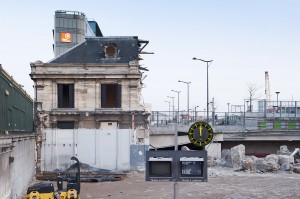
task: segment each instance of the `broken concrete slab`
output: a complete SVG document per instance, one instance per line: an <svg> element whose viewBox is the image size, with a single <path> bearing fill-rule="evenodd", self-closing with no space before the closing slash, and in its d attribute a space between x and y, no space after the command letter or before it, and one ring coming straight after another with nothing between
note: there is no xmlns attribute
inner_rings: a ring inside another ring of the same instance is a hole
<svg viewBox="0 0 300 199"><path fill-rule="evenodd" d="M241 144L239 145L238 145L232 148L231 149L232 166L234 170L242 170L242 161L245 157L245 146Z"/></svg>
<svg viewBox="0 0 300 199"><path fill-rule="evenodd" d="M223 149L221 153L221 165L226 167L230 167L231 169L232 165L231 150L229 149Z"/></svg>

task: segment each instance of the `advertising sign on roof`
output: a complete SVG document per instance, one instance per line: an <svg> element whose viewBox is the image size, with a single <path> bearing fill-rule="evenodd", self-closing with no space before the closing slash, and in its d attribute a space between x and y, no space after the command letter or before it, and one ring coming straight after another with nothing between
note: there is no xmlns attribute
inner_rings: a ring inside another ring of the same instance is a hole
<svg viewBox="0 0 300 199"><path fill-rule="evenodd" d="M61 42L66 43L70 43L72 39L71 37L71 33L67 32L61 32Z"/></svg>

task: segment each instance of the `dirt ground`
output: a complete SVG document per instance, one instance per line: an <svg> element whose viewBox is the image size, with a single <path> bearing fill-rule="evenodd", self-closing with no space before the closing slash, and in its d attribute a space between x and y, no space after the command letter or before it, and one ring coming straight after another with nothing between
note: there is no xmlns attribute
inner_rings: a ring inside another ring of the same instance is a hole
<svg viewBox="0 0 300 199"><path fill-rule="evenodd" d="M216 199L254 199L258 198L269 199L300 199L300 174L286 172L270 173L258 174L260 173L239 172L235 172L229 169L219 168L209 168L209 173L208 182L178 182L179 186L179 198L186 199L202 198L207 199L215 198ZM112 182L90 183L81 183L81 199L86 199L90 198L97 199L144 199L148 198L155 199L170 199L174 198L174 182L146 182L144 173L133 172L128 174L127 178L121 181Z"/></svg>

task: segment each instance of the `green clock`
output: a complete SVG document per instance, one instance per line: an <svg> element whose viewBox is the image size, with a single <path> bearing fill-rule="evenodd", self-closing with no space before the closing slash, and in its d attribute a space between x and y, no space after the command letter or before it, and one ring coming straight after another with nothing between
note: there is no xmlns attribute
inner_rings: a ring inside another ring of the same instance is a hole
<svg viewBox="0 0 300 199"><path fill-rule="evenodd" d="M191 142L193 144L201 147L205 146L211 142L213 138L213 130L212 128L208 123L204 122L197 122L193 124L192 124L190 128L189 127L188 135L189 139Z"/></svg>

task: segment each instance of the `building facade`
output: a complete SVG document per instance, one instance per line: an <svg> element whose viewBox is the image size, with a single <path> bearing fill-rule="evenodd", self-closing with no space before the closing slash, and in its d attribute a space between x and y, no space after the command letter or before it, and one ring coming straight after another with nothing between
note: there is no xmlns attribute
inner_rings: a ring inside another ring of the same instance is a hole
<svg viewBox="0 0 300 199"><path fill-rule="evenodd" d="M50 61L46 63L39 61L31 64L31 77L34 82L36 95L35 100L37 117L36 127L39 137L37 166L39 171L49 171L66 168L70 165L70 157L75 156L82 162L103 169L117 170L144 169L144 156L149 144L148 119L149 114L145 109L141 101L142 79L142 73L139 63L141 51L149 41L140 40L136 37L87 37L83 42Z"/></svg>

